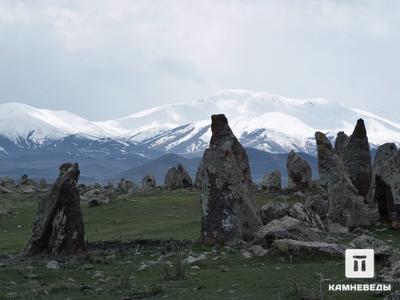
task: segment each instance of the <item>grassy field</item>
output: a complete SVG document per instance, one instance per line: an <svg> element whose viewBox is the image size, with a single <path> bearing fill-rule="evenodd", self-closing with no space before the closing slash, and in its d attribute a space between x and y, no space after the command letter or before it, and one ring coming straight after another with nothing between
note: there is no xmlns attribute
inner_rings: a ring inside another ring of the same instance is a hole
<svg viewBox="0 0 400 300"><path fill-rule="evenodd" d="M134 247L123 251L113 248L102 251L96 251L83 258L58 260L60 269L52 270L45 268L49 259L24 259L16 256L29 238L39 198L32 196L20 195L8 196L0 195L0 206L3 213L0 213L0 299L14 298L20 299L208 299L297 299L304 289L309 294L320 295L320 280L321 276L325 279L322 285L323 299L383 299L382 295L375 296L371 293L336 293L327 291L327 284L331 282L335 283L350 282L344 279L344 262L343 258L306 257L301 259L275 255L270 255L260 258L244 258L241 249L226 247L206 247L192 242L177 249L167 245ZM124 241L138 239L154 239L197 240L200 232L200 207L197 193L184 191L176 192L160 192L141 194L124 201L117 201L105 206L88 208L86 204L82 204L86 233L88 241ZM391 241L396 246L400 245L400 240L394 231L386 230L379 233L382 239ZM201 254L206 258L192 264L185 264L181 261L189 256L196 257ZM258 195L257 201L259 205L270 200L272 195Z"/></svg>

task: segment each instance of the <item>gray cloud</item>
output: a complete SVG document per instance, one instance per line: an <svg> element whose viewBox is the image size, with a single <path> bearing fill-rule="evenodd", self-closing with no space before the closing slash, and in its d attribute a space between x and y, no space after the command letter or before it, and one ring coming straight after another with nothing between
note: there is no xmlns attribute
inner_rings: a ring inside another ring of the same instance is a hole
<svg viewBox="0 0 400 300"><path fill-rule="evenodd" d="M400 92L396 76L400 66L398 55L399 51L400 5L399 1L344 1L312 0L282 1L131 1L127 0L81 1L16 1L6 0L0 2L0 102L12 101L56 109L66 109L92 119L103 119L121 116L142 108L177 101L191 101L197 98L211 96L220 88L238 88L267 91L293 97L324 97L385 115L398 121L399 101Z"/></svg>

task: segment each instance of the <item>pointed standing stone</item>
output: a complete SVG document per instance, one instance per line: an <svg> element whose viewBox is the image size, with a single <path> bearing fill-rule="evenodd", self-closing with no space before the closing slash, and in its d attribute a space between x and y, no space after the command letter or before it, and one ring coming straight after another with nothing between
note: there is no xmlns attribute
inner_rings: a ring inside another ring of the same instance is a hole
<svg viewBox="0 0 400 300"><path fill-rule="evenodd" d="M366 198L370 187L372 174L371 157L369 144L366 130L364 122L362 119L359 119L352 134L349 139L344 149L343 158L343 162L351 180L353 184L357 189L360 195Z"/></svg>
<svg viewBox="0 0 400 300"><path fill-rule="evenodd" d="M342 162L338 156L334 151L330 142L322 132L316 132L315 136L317 144L318 156L318 164L320 172L324 177L323 179L326 183L328 193L329 205L328 217L331 222L341 224L341 225L353 228L359 226L367 226L370 224L367 209L362 199L358 196L358 192L352 183L344 167Z"/></svg>
<svg viewBox="0 0 400 300"><path fill-rule="evenodd" d="M23 251L23 255L49 255L53 256L81 254L86 252L84 225L80 205L80 197L76 186L80 173L78 164L65 163L59 167L59 176L54 184L50 193L47 197L43 198L39 205L38 215L33 228L32 237Z"/></svg>
<svg viewBox="0 0 400 300"><path fill-rule="evenodd" d="M288 177L288 188L296 190L305 190L311 186L312 178L312 173L311 168L307 161L306 161L299 156L293 151L291 151L288 156L286 165L287 169Z"/></svg>
<svg viewBox="0 0 400 300"><path fill-rule="evenodd" d="M192 180L189 174L180 163L177 167L173 167L168 170L165 176L164 184L165 188L172 190L182 188L190 188L194 185L193 184Z"/></svg>
<svg viewBox="0 0 400 300"><path fill-rule="evenodd" d="M335 142L335 146L334 149L339 158L343 160L343 157L345 149L349 140L349 138L343 131L339 131L341 132L338 132Z"/></svg>
<svg viewBox="0 0 400 300"><path fill-rule="evenodd" d="M212 132L209 148L205 150L202 161L200 174L202 191L201 196L202 215L201 224L201 237L204 243L215 244L233 243L243 240L248 240L252 239L254 231L262 225L260 219L256 206L253 191L251 176L247 154L245 150L234 135L229 126L225 115L213 115L211 128Z"/></svg>

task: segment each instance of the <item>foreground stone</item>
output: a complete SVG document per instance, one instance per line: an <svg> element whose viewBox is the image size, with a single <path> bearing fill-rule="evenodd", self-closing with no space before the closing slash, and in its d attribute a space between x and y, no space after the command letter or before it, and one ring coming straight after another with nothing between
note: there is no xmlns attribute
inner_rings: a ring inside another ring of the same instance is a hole
<svg viewBox="0 0 400 300"><path fill-rule="evenodd" d="M80 205L80 197L76 186L80 173L78 164L64 163L59 170L60 174L53 186L49 195L41 200L36 220L33 227L32 236L27 245L23 251L23 255L49 255L53 256L66 255L81 254L86 251L84 225Z"/></svg>
<svg viewBox="0 0 400 300"><path fill-rule="evenodd" d="M267 225L263 226L254 233L255 237L253 243L265 247L271 247L274 240L279 239L291 239L305 241L320 241L327 236L322 232L315 228L314 229L302 222L289 216L282 217L283 218L269 222Z"/></svg>
<svg viewBox="0 0 400 300"><path fill-rule="evenodd" d="M264 176L262 181L260 185L260 189L262 190L275 191L280 191L282 187L281 180L281 173L278 171L274 171Z"/></svg>
<svg viewBox="0 0 400 300"><path fill-rule="evenodd" d="M400 222L400 154L397 148L394 144L384 144L378 148L374 163L373 174L373 179L369 195L369 201L378 204L379 214L382 220L392 222L393 227L398 227L398 223Z"/></svg>
<svg viewBox="0 0 400 300"><path fill-rule="evenodd" d="M310 241L302 241L290 239L281 239L275 240L272 244L272 248L276 249L283 253L297 255L327 255L338 256L343 255L345 251L345 246L333 243L320 242Z"/></svg>
<svg viewBox="0 0 400 300"><path fill-rule="evenodd" d="M189 174L180 163L179 163L177 167L173 167L168 170L165 176L164 184L165 188L169 189L170 190L192 188L193 184L192 180Z"/></svg>
<svg viewBox="0 0 400 300"><path fill-rule="evenodd" d="M289 210L289 206L290 205L285 202L271 202L262 206L260 210L261 219L263 224L265 225L272 221L272 220L279 219L287 215L288 215Z"/></svg>
<svg viewBox="0 0 400 300"><path fill-rule="evenodd" d="M303 190L307 189L311 186L312 180L312 175L311 168L307 161L306 161L299 156L293 151L291 151L288 156L286 165L287 169L288 177L288 188L296 190Z"/></svg>
<svg viewBox="0 0 400 300"><path fill-rule="evenodd" d="M393 251L392 247L388 245L384 242L374 237L364 234L354 239L351 243L353 245L357 248L360 249L374 249L375 258L376 257L387 257L391 255L392 255Z"/></svg>
<svg viewBox="0 0 400 300"><path fill-rule="evenodd" d="M353 184L357 189L360 195L366 198L370 187L372 171L370 149L367 134L364 122L362 119L359 119L352 134L349 139L344 148L343 158L343 162L347 172Z"/></svg>
<svg viewBox="0 0 400 300"><path fill-rule="evenodd" d="M320 172L321 184L325 184L327 188L329 204L328 217L331 222L340 224L347 227L354 228L360 226L368 226L370 223L366 205L363 198L359 195L357 190L352 183L346 171L342 162L334 151L330 142L322 132L316 132L315 136L317 144L318 156L318 165Z"/></svg>
<svg viewBox="0 0 400 300"><path fill-rule="evenodd" d="M223 115L213 115L211 127L212 135L209 146L204 153L201 164L201 170L199 175L201 179L201 197L200 197L202 209L201 228L201 237L203 242L213 244L233 243L243 240L248 240L252 239L253 232L262 225L256 207L253 191L250 168L247 155L245 150L234 135L228 124L227 118Z"/></svg>

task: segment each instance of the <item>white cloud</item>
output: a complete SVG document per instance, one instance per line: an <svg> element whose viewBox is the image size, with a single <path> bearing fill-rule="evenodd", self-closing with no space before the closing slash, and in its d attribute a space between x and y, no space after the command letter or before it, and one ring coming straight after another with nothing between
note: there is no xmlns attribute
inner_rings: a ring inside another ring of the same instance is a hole
<svg viewBox="0 0 400 300"><path fill-rule="evenodd" d="M218 88L242 88L271 91L294 97L321 96L379 109L375 98L380 97L389 104L395 103L400 93L393 79L399 66L397 55L399 49L400 3L394 0L368 1L299 0L241 1L185 1L181 0L165 1L96 0L88 1L30 1L0 0L0 64L11 70L0 77L8 83L8 87L0 88L0 101L21 101L33 104L51 105L73 110L76 104L90 117L99 117L121 115L139 108L171 101L188 101L201 96L211 95ZM14 68L22 59L24 67ZM101 104L93 111L93 103Z"/></svg>

